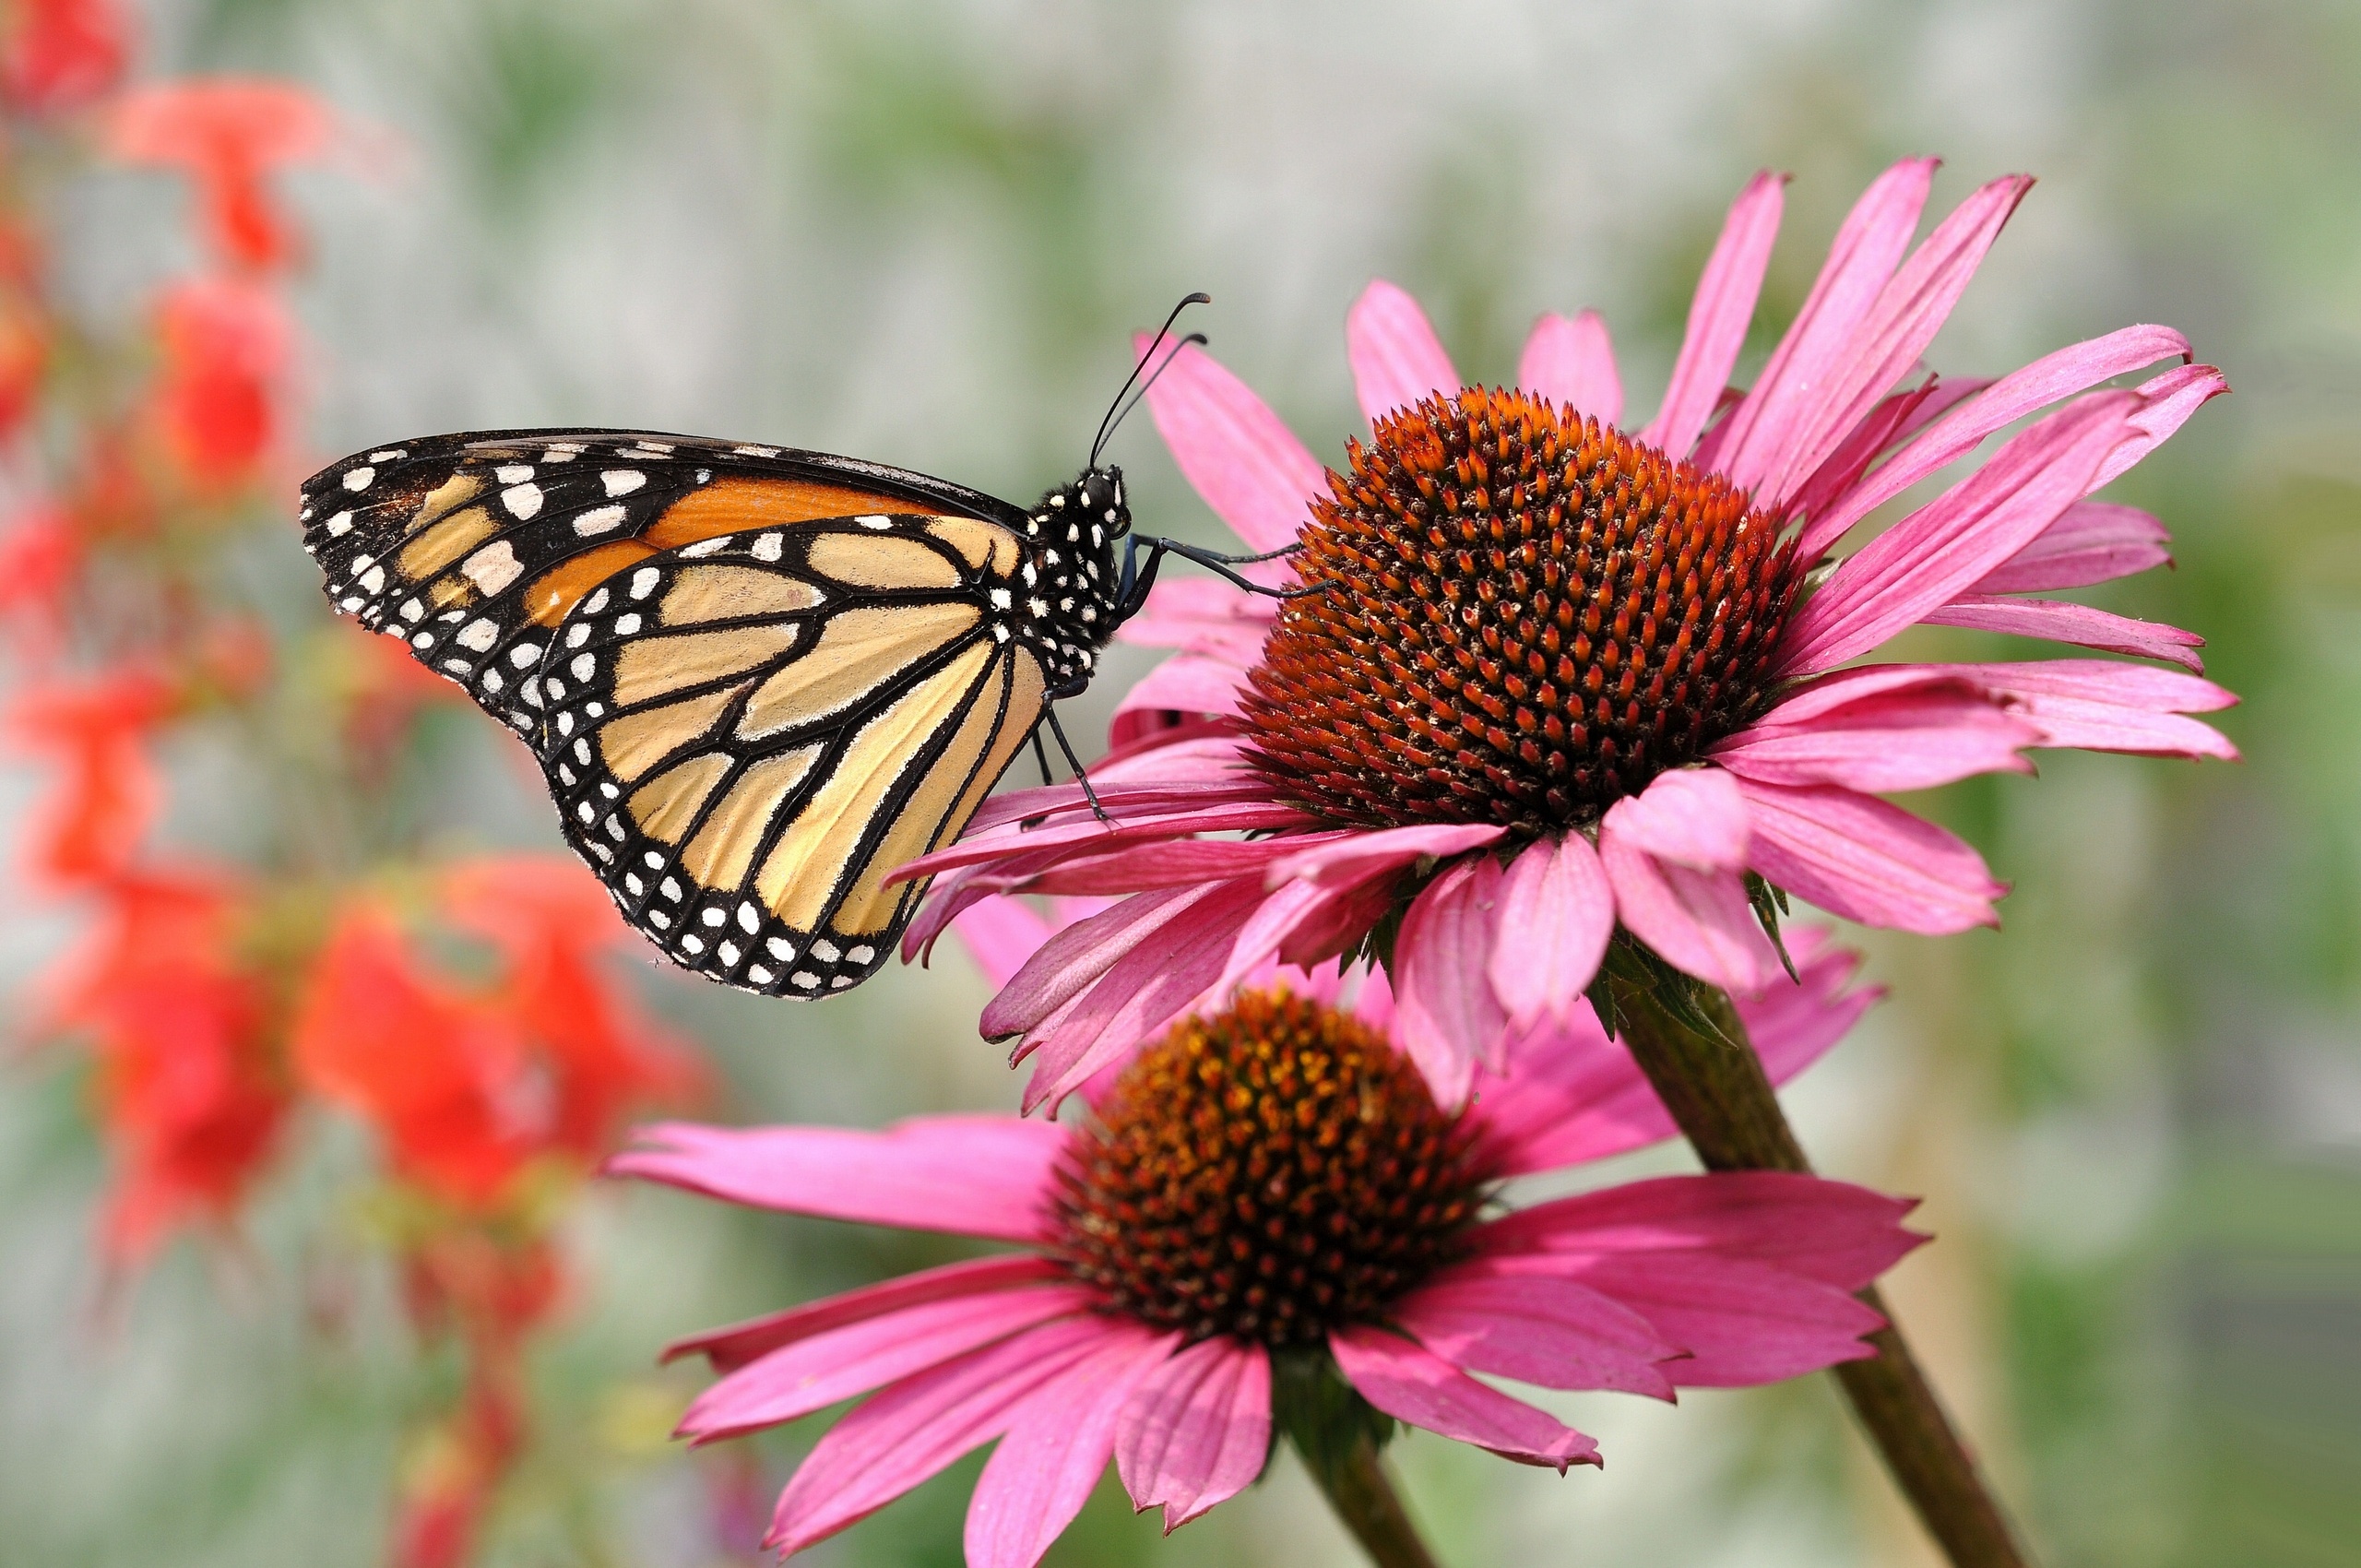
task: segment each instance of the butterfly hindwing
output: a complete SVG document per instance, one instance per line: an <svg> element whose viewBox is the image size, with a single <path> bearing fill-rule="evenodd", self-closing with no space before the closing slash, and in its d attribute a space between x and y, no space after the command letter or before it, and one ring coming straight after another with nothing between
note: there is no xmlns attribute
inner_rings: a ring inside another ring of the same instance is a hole
<svg viewBox="0 0 2361 1568"><path fill-rule="evenodd" d="M542 764L571 841L596 865L626 918L682 966L749 990L806 996L849 986L881 965L919 889L883 885L885 873L954 837L1029 734L1044 706L1040 660L989 614L990 596L1015 558L1014 540L991 524L921 515L875 515L708 539L647 557L582 598L558 630L538 675Z"/></svg>

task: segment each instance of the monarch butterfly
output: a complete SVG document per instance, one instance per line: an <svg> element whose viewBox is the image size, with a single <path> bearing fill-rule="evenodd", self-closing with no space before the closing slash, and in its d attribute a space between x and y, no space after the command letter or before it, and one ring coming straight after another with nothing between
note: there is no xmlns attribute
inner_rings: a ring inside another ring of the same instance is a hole
<svg viewBox="0 0 2361 1568"><path fill-rule="evenodd" d="M884 884L887 873L954 838L1045 719L1065 745L1050 704L1084 690L1116 627L1140 607L1164 554L1176 553L1222 571L1245 561L1133 533L1121 469L1098 465L1100 448L1128 409L1118 392L1082 472L1026 509L946 481L845 457L635 430L478 431L392 443L345 457L303 483L299 518L335 608L393 637L528 740L541 765L570 844L589 861L628 921L681 967L764 995L818 996L853 986L881 966L924 889Z"/></svg>

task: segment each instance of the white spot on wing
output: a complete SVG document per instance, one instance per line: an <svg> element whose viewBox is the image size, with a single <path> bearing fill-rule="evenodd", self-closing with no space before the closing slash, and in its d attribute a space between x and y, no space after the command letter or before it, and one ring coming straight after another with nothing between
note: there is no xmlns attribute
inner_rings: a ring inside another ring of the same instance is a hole
<svg viewBox="0 0 2361 1568"><path fill-rule="evenodd" d="M346 490L357 493L366 490L375 477L374 468L365 466L349 471L344 475L342 482Z"/></svg>
<svg viewBox="0 0 2361 1568"><path fill-rule="evenodd" d="M573 519L573 529L579 536L589 537L610 531L622 524L627 517L627 510L623 505L611 505L585 512Z"/></svg>
<svg viewBox="0 0 2361 1568"><path fill-rule="evenodd" d="M457 634L457 640L460 646L480 653L489 651L497 639L498 628L495 623L487 618L479 618L465 627Z"/></svg>
<svg viewBox="0 0 2361 1568"><path fill-rule="evenodd" d="M535 470L531 465L503 465L495 469L496 481L504 486L520 484L533 478Z"/></svg>
<svg viewBox="0 0 2361 1568"><path fill-rule="evenodd" d="M753 558L768 563L777 563L783 556L783 535L777 532L769 532L759 536L750 548L750 553Z"/></svg>
<svg viewBox="0 0 2361 1568"><path fill-rule="evenodd" d="M462 564L460 572L486 596L501 593L521 575L522 567L509 541L504 540L493 542L478 551Z"/></svg>
<svg viewBox="0 0 2361 1568"><path fill-rule="evenodd" d="M643 567L635 572L629 588L631 598L635 600L643 600L652 593L661 578L661 571L654 567Z"/></svg>
<svg viewBox="0 0 2361 1568"><path fill-rule="evenodd" d="M602 472L600 478L606 495L611 499L630 493L645 486L647 478L644 471L633 469L610 469Z"/></svg>

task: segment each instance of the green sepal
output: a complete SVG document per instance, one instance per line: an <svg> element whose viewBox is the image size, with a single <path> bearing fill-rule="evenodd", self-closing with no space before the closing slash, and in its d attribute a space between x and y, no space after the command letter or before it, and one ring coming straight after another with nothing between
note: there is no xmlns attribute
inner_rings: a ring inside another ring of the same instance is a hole
<svg viewBox="0 0 2361 1568"><path fill-rule="evenodd" d="M1278 1350L1271 1353L1274 1444L1283 1433L1295 1446L1307 1466L1322 1477L1340 1474L1347 1459L1363 1443L1381 1452L1399 1429L1394 1419L1375 1409L1344 1377L1325 1346Z"/></svg>
<svg viewBox="0 0 2361 1568"><path fill-rule="evenodd" d="M1790 980L1800 984L1799 974L1785 945L1780 928L1780 919L1787 910L1786 897L1783 890L1771 885L1757 873L1750 871L1743 874L1749 902L1764 932L1772 944Z"/></svg>
<svg viewBox="0 0 2361 1568"><path fill-rule="evenodd" d="M1619 930L1602 960L1600 975L1611 992L1615 987L1649 999L1680 1028L1736 1051L1746 1047L1725 1029L1700 998L1700 982L1668 964L1627 932ZM1629 1011L1619 998L1614 1004L1619 1011Z"/></svg>

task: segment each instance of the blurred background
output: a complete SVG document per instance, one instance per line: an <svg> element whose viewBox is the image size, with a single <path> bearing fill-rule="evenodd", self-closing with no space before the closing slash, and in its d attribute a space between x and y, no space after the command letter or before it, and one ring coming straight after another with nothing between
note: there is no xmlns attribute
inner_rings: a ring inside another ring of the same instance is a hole
<svg viewBox="0 0 2361 1568"><path fill-rule="evenodd" d="M1373 275L1418 296L1464 374L1504 381L1538 312L1604 310L1638 407L1652 407L1725 203L1759 165L1796 174L1748 374L1794 309L1857 191L1895 157L1943 154L1938 209L2007 170L2042 176L1928 358L1945 374L1988 374L2133 320L2173 324L2235 386L2113 493L2164 517L2179 564L2099 590L2094 603L2201 632L2242 766L2045 753L2041 777L1975 780L1924 802L2017 884L2002 932L1864 943L1892 998L1791 1097L1824 1171L1924 1197L1938 1241L1898 1270L1890 1295L2048 1564L2361 1564L2361 11L2331 0L2035 0L1096 6L1003 0L156 0L106 35L111 6L13 7L0 534L13 860L0 938L17 1040L0 1083L0 1558L53 1564L749 1563L774 1491L820 1423L690 1455L664 1437L701 1375L653 1364L666 1339L950 1255L938 1246L587 1181L588 1160L645 1107L871 1125L919 1110L1010 1106L1012 1078L973 1029L982 985L955 953L816 1008L761 1004L559 932L533 950L481 888L559 842L521 750L331 625L292 526L293 479L342 452L429 431L576 422L706 433L866 455L1024 499L1075 469L1139 328L1196 288L1214 349L1331 462L1359 426L1341 350L1344 310ZM1411 1503L1448 1563L1886 1565L1930 1561L1824 1379L1756 1392L1557 1400L1610 1459L1563 1479L1415 1435L1394 1448ZM1349 1564L1356 1555L1287 1460L1254 1492L1165 1542L1106 1484L1050 1563ZM498 1093L438 1054L436 1018L525 1041L540 1092L592 1109L485 1155L418 1096ZM832 1565L955 1564L971 1460L811 1555ZM1145 528L1220 540L1143 418L1117 442ZM2000 639L1923 630L1911 657L2035 657ZM1090 735L1146 654L1129 649L1068 728ZM227 74L308 94L198 102L181 89ZM396 1069L338 1056L338 1019L376 1027ZM581 1025L613 1036L604 1065L564 1057ZM1599 1179L1683 1164L1659 1150Z"/></svg>

